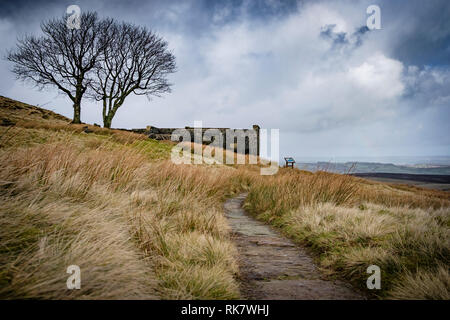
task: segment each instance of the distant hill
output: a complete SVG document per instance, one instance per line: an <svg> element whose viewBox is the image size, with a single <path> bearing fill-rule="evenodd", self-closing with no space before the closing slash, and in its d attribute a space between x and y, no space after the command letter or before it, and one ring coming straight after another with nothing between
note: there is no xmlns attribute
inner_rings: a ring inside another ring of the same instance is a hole
<svg viewBox="0 0 450 320"><path fill-rule="evenodd" d="M301 169L312 171L323 170L339 173L385 173L408 174L442 175L450 175L450 166L439 165L429 166L424 165L422 166L410 166L396 165L391 163L359 162L331 163L329 162L318 162L314 163L298 163L297 167Z"/></svg>

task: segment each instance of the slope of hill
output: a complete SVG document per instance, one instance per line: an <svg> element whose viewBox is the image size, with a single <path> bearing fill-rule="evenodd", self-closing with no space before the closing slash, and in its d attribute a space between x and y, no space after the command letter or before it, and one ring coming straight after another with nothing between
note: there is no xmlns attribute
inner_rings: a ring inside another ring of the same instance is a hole
<svg viewBox="0 0 450 320"><path fill-rule="evenodd" d="M172 144L159 142L138 134L88 125L71 125L67 118L2 97L0 101L0 230L0 298L98 299L139 298L231 299L240 297L238 253L223 213L224 199L244 191L250 192L244 205L255 217L275 226L296 242L308 245L319 263L329 276L348 280L371 296L379 298L405 298L450 299L449 251L450 201L449 193L402 185L392 185L369 181L355 177L325 172L312 173L294 169L281 169L275 176L260 176L258 166L216 165L175 165L169 160ZM366 289L367 265L379 265L382 273L382 288L376 292ZM81 290L65 290L68 265L78 265L82 271Z"/></svg>
<svg viewBox="0 0 450 320"><path fill-rule="evenodd" d="M54 123L69 123L71 120L63 116L48 110L17 101L0 95L0 117L1 125L6 125L11 124L22 121L50 121Z"/></svg>
<svg viewBox="0 0 450 320"><path fill-rule="evenodd" d="M149 139L145 136L117 130L109 130L87 125L70 125L67 119L41 109L2 98L0 108L4 125L0 127L0 204L0 236L2 247L0 251L0 298L93 299L130 298L235 298L239 295L237 283L233 276L237 272L233 247L230 241L227 226L221 212L221 199L234 189L221 169L201 167L195 168L177 166L168 161L172 145ZM65 271L69 265L78 265L82 272L81 290L66 290L65 285L68 275Z"/></svg>

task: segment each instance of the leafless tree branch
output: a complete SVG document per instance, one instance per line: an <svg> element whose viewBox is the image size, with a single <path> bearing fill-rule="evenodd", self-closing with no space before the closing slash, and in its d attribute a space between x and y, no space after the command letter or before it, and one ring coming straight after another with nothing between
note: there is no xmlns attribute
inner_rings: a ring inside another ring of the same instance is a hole
<svg viewBox="0 0 450 320"><path fill-rule="evenodd" d="M60 91L66 94L73 102L74 114L73 123L80 123L81 100L87 89L91 80L87 75L96 65L100 55L107 45L109 40L107 31L112 23L111 19L99 20L96 13L88 12L81 15L80 29L68 29L66 25L67 15L60 18L52 19L41 24L43 35L38 37L29 35L18 41L16 49L8 52L6 59L14 63L13 71L19 79L36 85L40 90L50 87L55 87Z"/></svg>
<svg viewBox="0 0 450 320"><path fill-rule="evenodd" d="M175 57L167 48L167 42L146 28L127 23L113 23L108 30L108 45L103 48L100 59L94 68L96 76L89 80L90 95L99 101L103 101L103 116L104 126L109 128L116 112L123 104L126 98L132 93L138 95L157 96L170 91L171 84L167 80L168 75L176 71Z"/></svg>

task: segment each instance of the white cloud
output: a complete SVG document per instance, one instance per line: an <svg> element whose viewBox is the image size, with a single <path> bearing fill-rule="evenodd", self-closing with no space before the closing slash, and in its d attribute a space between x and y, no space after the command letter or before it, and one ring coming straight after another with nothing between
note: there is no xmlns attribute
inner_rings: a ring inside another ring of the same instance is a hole
<svg viewBox="0 0 450 320"><path fill-rule="evenodd" d="M367 6L364 2L330 2L323 1L303 4L298 11L290 14L259 19L250 16L248 3L239 8L219 5L209 17L191 2L166 5L156 3L154 8L144 15L144 7L138 12L110 8L107 14L117 18L136 17L136 23L157 26L158 33L166 38L177 59L178 72L171 76L174 91L161 99L156 98L149 102L143 97L130 97L116 115L112 126L121 127L143 127L148 124L159 126L178 126L193 125L193 120L202 120L205 126L246 127L257 124L267 128L280 128L282 138L290 134L296 138L286 138L284 150L297 148L301 139L308 139L309 152L330 152L330 148L343 148L344 152L368 153L376 147L382 153L382 140L398 144L409 139L420 124L422 132L430 132L431 124L439 115L427 113L428 122L422 120L418 114L424 108L430 105L445 107L449 105L450 71L435 67L409 66L394 58L390 49L392 30L385 18L382 30L360 34L353 33L365 24L365 10ZM17 85L12 88L10 75L0 85L4 93L18 99L25 95L44 102L50 94L38 93ZM330 39L320 36L323 26L335 25L333 33L346 33L348 40L339 47ZM82 117L87 122L100 122L100 106L86 102ZM11 31L7 31L0 20L0 37L15 37ZM71 103L57 99L60 109L66 113ZM403 120L415 117L410 124ZM388 135L397 135L398 139L390 139ZM87 3L81 7L88 9Z"/></svg>
<svg viewBox="0 0 450 320"><path fill-rule="evenodd" d="M216 27L210 34L183 44L198 52L189 52L176 43L180 50L189 56L182 56L179 66L181 71L188 65L195 65L194 56L203 63L199 67L202 71L183 83L176 83L175 91L164 103L169 104L173 101L186 107L192 119L203 119L205 123L223 123L227 126L250 126L249 121L257 122L264 126L299 132L328 129L381 119L395 114L394 104L403 92L402 76L403 64L378 52L374 54L369 50L354 51L351 55L340 52L331 52L333 46L319 35L324 24L336 24L338 30L351 32L360 26L347 23L344 17L336 11L321 5L311 5L283 20L275 19L267 21L238 21L223 27Z"/></svg>
<svg viewBox="0 0 450 320"><path fill-rule="evenodd" d="M390 99L398 97L403 93L404 87L402 80L403 64L399 61L388 58L381 53L378 53L368 58L363 64L356 67L350 68L349 73L350 78L354 81L355 86L359 87L369 94L379 99Z"/></svg>

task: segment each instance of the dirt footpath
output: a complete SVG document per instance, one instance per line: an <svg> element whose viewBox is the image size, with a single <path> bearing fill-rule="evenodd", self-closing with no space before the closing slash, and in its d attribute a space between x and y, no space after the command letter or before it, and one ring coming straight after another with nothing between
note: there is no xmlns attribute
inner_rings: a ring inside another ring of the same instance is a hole
<svg viewBox="0 0 450 320"><path fill-rule="evenodd" d="M240 255L239 260L241 276L241 293L244 299L365 299L362 295L358 294L351 286L341 281L333 281L325 280L306 251L281 235L269 226L252 218L241 208L247 194L242 194L237 197L227 200L224 206L226 215L233 232L234 239Z"/></svg>

